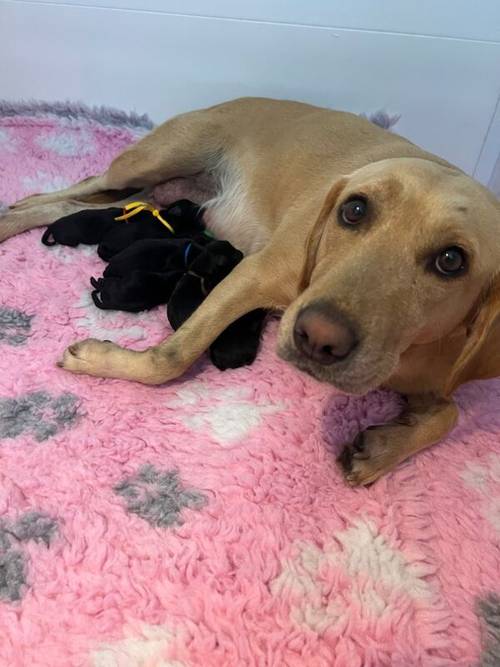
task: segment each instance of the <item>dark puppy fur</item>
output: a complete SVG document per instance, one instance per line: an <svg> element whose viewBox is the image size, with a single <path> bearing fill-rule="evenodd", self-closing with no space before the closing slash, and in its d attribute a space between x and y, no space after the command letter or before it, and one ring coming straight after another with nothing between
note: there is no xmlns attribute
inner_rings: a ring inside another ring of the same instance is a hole
<svg viewBox="0 0 500 667"><path fill-rule="evenodd" d="M86 210L60 218L49 226L42 237L42 242L46 245L62 244L74 247L80 244L98 244L98 254L104 261L108 261L115 255L140 239L172 239L172 233L147 210L142 211L125 221L118 221L114 219L122 214L124 210L117 208ZM174 229L176 238L189 238L204 231L203 212L200 207L187 200L181 200L160 211L161 215Z"/></svg>
<svg viewBox="0 0 500 667"><path fill-rule="evenodd" d="M172 327L176 329L193 313L203 301L208 293L231 272L243 257L242 253L226 241L212 241L195 257L188 256L187 270L173 291L167 306L167 316ZM191 248L189 255L193 252L194 248Z"/></svg>
<svg viewBox="0 0 500 667"><path fill-rule="evenodd" d="M225 241L212 241L189 265L189 271L181 279L173 291L167 306L167 318L174 329L179 328L200 305L211 290L233 270L243 257L242 253ZM209 353L212 363L221 370L252 364L257 355L266 314L265 310L259 309L250 312L230 325L210 346Z"/></svg>
<svg viewBox="0 0 500 667"><path fill-rule="evenodd" d="M115 225L107 233L99 244L97 252L104 261L108 261L113 257L136 242L142 239L173 239L172 233L147 211L142 211L131 218L125 223L115 221ZM189 238L200 234L204 231L203 218L203 210L198 206L187 200L181 200L160 211L161 215L174 229L176 239Z"/></svg>
<svg viewBox="0 0 500 667"><path fill-rule="evenodd" d="M209 349L209 355L212 362L218 369L223 370L252 364L256 358L260 344L260 340L266 317L266 310L258 309L249 312L231 324L218 336Z"/></svg>
<svg viewBox="0 0 500 667"><path fill-rule="evenodd" d="M124 310L136 313L168 302L167 315L173 328L177 329L198 307L213 288L233 270L244 255L226 241L212 241L204 235L199 235L191 241L184 239L147 239L136 242L112 258L101 279L90 279L93 286L92 298L98 308ZM252 363L256 357L265 316L265 310L252 311L233 324L216 339L210 348L210 357L215 366L222 370Z"/></svg>
<svg viewBox="0 0 500 667"><path fill-rule="evenodd" d="M47 227L42 237L42 243L48 246L52 246L58 244L74 247L83 244L92 245L100 243L106 234L111 230L112 226L120 224L113 219L121 214L123 209L117 208L106 208L108 209L91 210L93 209L85 210L60 218Z"/></svg>
<svg viewBox="0 0 500 667"><path fill-rule="evenodd" d="M123 212L120 208L93 209L66 216L52 223L41 238L45 245L61 244L75 247L79 244L98 244L98 255L109 263L100 279L91 278L93 302L101 309L137 312L168 303L167 316L174 329L178 328L196 309L215 286L228 275L243 258L243 254L228 242L211 240L204 232L203 211L196 205L186 200L182 200L161 211L161 215L174 227L175 236L148 211L142 211L126 221L115 221ZM210 357L215 366L222 370L252 363L256 357L266 312L262 310L254 310L230 325L214 342L210 348Z"/></svg>
<svg viewBox="0 0 500 667"><path fill-rule="evenodd" d="M179 271L184 272L187 267L187 260L194 259L204 246L211 242L210 238L203 234L195 236L192 241L184 238L156 239L145 239L137 241L119 253L113 256L103 273L104 278L113 277L125 277L133 270L148 270L156 272Z"/></svg>
<svg viewBox="0 0 500 667"><path fill-rule="evenodd" d="M113 257L104 271L102 279L91 278L91 284L95 288L92 295L95 305L100 308L136 312L147 310L168 302L174 289L183 276L188 267L186 261L188 257L196 258L210 241L205 235L199 235L192 241L181 239L144 239L136 242Z"/></svg>
<svg viewBox="0 0 500 667"><path fill-rule="evenodd" d="M151 309L167 302L180 278L183 274L179 271L157 272L138 270L134 270L122 277L91 278L91 284L95 288L92 292L92 299L98 308L108 310L121 310L129 312L138 312Z"/></svg>

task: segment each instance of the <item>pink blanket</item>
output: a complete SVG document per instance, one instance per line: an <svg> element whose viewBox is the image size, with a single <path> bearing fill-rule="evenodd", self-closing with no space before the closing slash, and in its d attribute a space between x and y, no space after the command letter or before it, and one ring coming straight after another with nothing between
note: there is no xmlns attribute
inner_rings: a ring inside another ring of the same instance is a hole
<svg viewBox="0 0 500 667"><path fill-rule="evenodd" d="M477 383L460 391L461 423L442 443L405 464L370 488L347 488L334 462L340 446L361 428L395 414L397 398L379 391L362 398L346 397L312 380L275 358L276 320L268 326L259 358L252 367L220 373L204 359L183 379L158 388L71 375L54 366L66 344L90 336L111 339L138 349L159 341L169 331L164 308L138 315L98 311L89 297L89 277L103 268L93 248L43 248L39 231L33 231L0 245L0 666L5 667L234 667L243 666L434 667L500 664L500 382ZM0 198L8 203L29 192L55 189L104 168L118 151L146 131L144 118L60 106L46 109L0 105Z"/></svg>

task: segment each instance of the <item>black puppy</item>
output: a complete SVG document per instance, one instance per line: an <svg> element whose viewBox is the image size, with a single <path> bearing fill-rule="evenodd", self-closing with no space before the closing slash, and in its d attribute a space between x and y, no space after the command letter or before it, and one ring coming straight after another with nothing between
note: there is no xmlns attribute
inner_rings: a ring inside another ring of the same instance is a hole
<svg viewBox="0 0 500 667"><path fill-rule="evenodd" d="M180 278L183 274L179 271L157 272L138 270L133 270L128 275L121 277L91 278L91 284L95 288L92 292L92 299L98 308L108 310L121 310L129 312L138 312L150 309L167 302Z"/></svg>
<svg viewBox="0 0 500 667"><path fill-rule="evenodd" d="M159 239L145 239L134 242L132 245L113 256L103 273L103 277L124 277L134 270L148 270L160 272L165 272L173 270L185 271L189 261L193 260L206 245L213 240L205 234L199 234L191 239L181 238Z"/></svg>
<svg viewBox="0 0 500 667"><path fill-rule="evenodd" d="M42 237L42 242L47 246L53 246L58 244L75 247L81 244L91 245L100 243L103 238L113 225L120 224L113 219L122 214L122 209L116 208L108 208L97 210L84 210L77 213L62 217L48 226Z"/></svg>
<svg viewBox="0 0 500 667"><path fill-rule="evenodd" d="M211 241L194 257L188 256L185 273L176 286L168 302L167 309L167 316L172 327L176 329L195 311L212 289L228 275L243 258L243 254L226 241ZM190 250L191 254L195 248Z"/></svg>
<svg viewBox="0 0 500 667"><path fill-rule="evenodd" d="M115 222L115 226L110 229L99 244L97 251L102 260L109 261L119 253L141 239L190 239L194 236L202 233L205 229L203 222L203 210L198 206L187 200L181 200L160 211L161 216L169 223L174 230L174 235L160 222L147 211L142 211L125 222Z"/></svg>
<svg viewBox="0 0 500 667"><path fill-rule="evenodd" d="M49 226L42 237L42 242L49 246L59 244L75 247L80 244L98 244L98 254L104 261L108 261L115 255L139 239L156 239L173 238L172 232L153 216L149 210L140 211L127 220L118 221L114 219L124 214L122 209L112 207L104 209L89 209L60 218ZM187 200L181 200L160 211L160 215L169 223L174 230L176 238L190 238L194 235L202 233L204 229L203 220L203 209Z"/></svg>
<svg viewBox="0 0 500 667"><path fill-rule="evenodd" d="M175 329L179 328L198 307L212 289L228 275L243 258L243 254L226 241L213 241L207 245L189 265L187 273L180 279L167 303L167 316L171 325ZM259 309L250 312L237 320L224 330L210 346L209 355L213 364L221 370L252 364L257 355L266 314L265 310Z"/></svg>
<svg viewBox="0 0 500 667"><path fill-rule="evenodd" d="M196 308L208 292L230 272L242 258L242 253L226 242L214 241L202 233L191 240L183 239L145 239L136 242L112 258L104 271L102 279L91 278L91 283L94 288L92 295L95 304L100 308L138 312L169 302L174 291L177 293L172 302L169 318L174 327L177 319L184 321Z"/></svg>
<svg viewBox="0 0 500 667"><path fill-rule="evenodd" d="M100 308L136 312L147 310L168 302L173 290L188 268L187 259L195 258L210 241L209 237L199 234L192 241L185 239L145 239L136 242L113 257L104 271L102 279L91 278L91 283L94 288L92 295L95 305Z"/></svg>

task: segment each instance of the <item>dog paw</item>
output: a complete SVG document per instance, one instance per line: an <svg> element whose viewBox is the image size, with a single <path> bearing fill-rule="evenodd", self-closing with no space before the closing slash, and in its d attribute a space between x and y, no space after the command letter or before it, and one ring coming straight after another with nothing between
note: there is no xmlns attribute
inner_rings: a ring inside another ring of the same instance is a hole
<svg viewBox="0 0 500 667"><path fill-rule="evenodd" d="M383 428L376 428L359 433L353 441L345 446L337 460L347 483L352 486L363 486L373 483L391 469L397 463L389 445Z"/></svg>
<svg viewBox="0 0 500 667"><path fill-rule="evenodd" d="M56 363L58 366L73 373L86 374L101 377L106 377L111 369L111 357L116 350L120 350L119 346L109 341L102 341L94 339L89 339L72 344L65 350L62 360Z"/></svg>

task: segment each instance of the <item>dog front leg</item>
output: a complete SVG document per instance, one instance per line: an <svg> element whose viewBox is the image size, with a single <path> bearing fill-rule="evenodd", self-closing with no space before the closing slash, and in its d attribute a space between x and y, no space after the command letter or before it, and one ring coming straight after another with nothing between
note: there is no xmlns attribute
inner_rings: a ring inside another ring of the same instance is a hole
<svg viewBox="0 0 500 667"><path fill-rule="evenodd" d="M345 446L338 460L347 482L353 486L370 484L408 458L412 455L438 442L455 426L458 416L456 404L451 400L429 396L409 396L407 405L399 417L390 423L370 427L358 435L353 442Z"/></svg>
<svg viewBox="0 0 500 667"><path fill-rule="evenodd" d="M58 365L72 372L100 377L126 379L153 385L161 384L178 377L188 369L192 364L230 324L245 314L258 308L273 309L286 298L281 286L287 282L275 275L273 280L266 282L264 278L269 261L260 253L246 258L210 293L200 306L176 332L160 344L142 351L134 351L123 348L111 342L88 339L69 346Z"/></svg>

